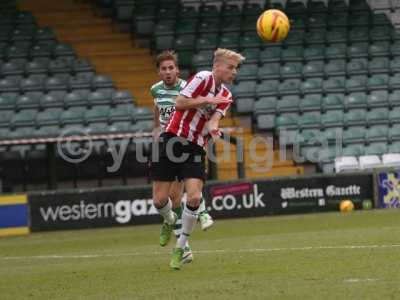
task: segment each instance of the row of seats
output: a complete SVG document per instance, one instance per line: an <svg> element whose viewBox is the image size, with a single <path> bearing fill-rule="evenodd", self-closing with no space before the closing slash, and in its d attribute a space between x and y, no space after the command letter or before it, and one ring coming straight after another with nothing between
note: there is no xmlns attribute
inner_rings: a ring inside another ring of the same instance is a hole
<svg viewBox="0 0 400 300"><path fill-rule="evenodd" d="M72 74L82 72L93 72L94 68L90 61L86 59L82 59L73 57L59 57L54 59L47 57L38 57L31 60L25 58L19 59L13 59L8 61L4 61L0 60L0 77L10 75L23 75L28 76L31 74L48 74L48 75L60 73L68 73Z"/></svg>
<svg viewBox="0 0 400 300"><path fill-rule="evenodd" d="M377 169L384 168L398 168L400 165L400 153L390 153L388 154L383 154L382 158L377 155L366 155L358 157L352 156L339 157L335 158L334 167L336 173L345 172L353 172L357 171Z"/></svg>
<svg viewBox="0 0 400 300"><path fill-rule="evenodd" d="M81 124L97 122L110 122L123 121L146 120L152 120L152 113L148 108L136 107L132 106L132 104L119 104L111 108L109 105L100 105L89 108L83 107L71 107L67 109L57 108L49 108L42 111L35 109L23 109L18 112L10 111L0 111L1 120L0 121L0 127L5 129L28 126L34 126L76 124Z"/></svg>
<svg viewBox="0 0 400 300"><path fill-rule="evenodd" d="M100 88L113 88L114 84L111 78L105 75L97 75L93 72L82 72L75 75L65 74L56 74L52 76L48 76L44 74L36 74L26 77L15 75L6 77L0 80L0 91L5 92L17 92L22 93L30 91L45 91L62 90L66 91L76 89L90 89L94 90Z"/></svg>
<svg viewBox="0 0 400 300"><path fill-rule="evenodd" d="M4 128L0 127L0 137L2 140L13 139L40 138L48 138L61 136L61 134L66 135L86 134L90 135L101 134L124 133L147 132L153 128L152 120L144 120L130 121L132 120L113 121L107 122L107 120L104 121L90 120L91 123L83 123L83 121L77 122L66 122L62 120L58 124L50 125L41 125L37 127L31 125L19 126L14 128Z"/></svg>
<svg viewBox="0 0 400 300"><path fill-rule="evenodd" d="M41 41L37 43L24 42L19 44L0 43L0 60L9 60L19 58L27 58L32 59L38 57L52 57L71 56L73 57L77 55L74 50L70 44L60 43L53 41Z"/></svg>
<svg viewBox="0 0 400 300"><path fill-rule="evenodd" d="M50 91L48 94L41 91L35 92L28 92L24 94L12 93L0 93L0 110L12 110L16 111L29 108L34 108L42 110L48 108L67 108L76 106L81 107L90 107L98 105L108 105L113 106L120 104L128 103L134 106L134 99L129 91L118 91L112 88L104 88L93 91L86 89L73 90L69 92L63 91Z"/></svg>
<svg viewBox="0 0 400 300"><path fill-rule="evenodd" d="M36 23L36 19L32 14L32 13L25 11L4 11L0 6L0 28L4 26L16 26L24 24L31 24L35 25ZM4 2L3 0L2 3Z"/></svg>
<svg viewBox="0 0 400 300"><path fill-rule="evenodd" d="M303 78L345 75L349 76L356 75L370 75L383 73L388 74L398 72L400 71L400 57L397 57L391 60L389 57L376 57L370 60L363 58L350 59L347 63L345 59L335 60L330 60L329 62L319 61L311 61L304 64L301 62L289 62L282 65L278 63L267 63L260 66L256 64L245 64L241 66L237 78L238 82L245 80L281 79L298 78Z"/></svg>
<svg viewBox="0 0 400 300"><path fill-rule="evenodd" d="M1 31L0 36L0 42L28 41L54 40L56 39L55 33L52 29L48 27L44 27L38 28L35 26L31 26L27 27L16 28L10 27L0 27Z"/></svg>
<svg viewBox="0 0 400 300"><path fill-rule="evenodd" d="M278 80L263 80L259 83L252 81L242 81L233 87L233 95L237 97L251 97L297 95L308 94L335 93L346 92L348 93L360 91L368 91L385 89L396 90L400 89L400 76L397 74L390 76L386 74L377 74L370 77L363 75L358 75L347 78L343 76L331 77L325 80L321 78L309 78L303 81L299 79L288 79L281 82Z"/></svg>
<svg viewBox="0 0 400 300"><path fill-rule="evenodd" d="M289 129L320 128L363 125L390 124L400 124L400 107L394 107L393 109L383 108L374 108L368 111L367 109L351 109L346 112L342 110L330 110L322 113L317 111L307 112L302 114L294 113L283 113L279 115L271 114L261 114L256 115L257 128L264 130L268 130L277 129L278 131L284 128Z"/></svg>

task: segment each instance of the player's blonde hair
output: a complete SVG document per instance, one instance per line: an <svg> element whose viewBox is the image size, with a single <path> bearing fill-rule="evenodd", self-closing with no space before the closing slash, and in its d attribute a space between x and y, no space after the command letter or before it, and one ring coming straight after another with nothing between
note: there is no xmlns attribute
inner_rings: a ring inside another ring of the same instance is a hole
<svg viewBox="0 0 400 300"><path fill-rule="evenodd" d="M235 60L238 64L242 63L245 59L245 57L241 55L241 54L231 50L222 48L218 48L214 53L214 60L213 62L214 64L222 58Z"/></svg>

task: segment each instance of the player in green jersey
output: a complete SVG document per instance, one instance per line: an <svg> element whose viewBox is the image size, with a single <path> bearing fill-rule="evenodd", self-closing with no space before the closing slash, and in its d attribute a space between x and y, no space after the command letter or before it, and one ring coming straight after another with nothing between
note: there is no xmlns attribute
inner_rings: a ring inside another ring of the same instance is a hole
<svg viewBox="0 0 400 300"><path fill-rule="evenodd" d="M186 81L179 78L178 57L173 51L164 51L157 56L156 61L158 72L161 80L152 86L150 91L154 101L154 124L153 135L156 140L160 135L164 131L175 109L175 100L181 90L186 85ZM160 236L160 245L165 246L169 241L173 231L178 238L181 233L181 218L182 212L181 203L185 201L186 196L183 192L184 187L183 182L177 179L172 185L170 189L169 196L174 211L176 215L176 220L172 220L168 224L165 220L162 226ZM201 205L199 220L203 231L210 228L214 223L207 211L203 199ZM187 263L193 261L193 256L189 244L187 244L184 250L183 261Z"/></svg>

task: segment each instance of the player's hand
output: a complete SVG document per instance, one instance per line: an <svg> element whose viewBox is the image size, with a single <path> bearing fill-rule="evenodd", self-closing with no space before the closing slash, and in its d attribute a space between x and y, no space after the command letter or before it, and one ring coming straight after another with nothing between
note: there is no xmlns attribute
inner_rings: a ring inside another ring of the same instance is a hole
<svg viewBox="0 0 400 300"><path fill-rule="evenodd" d="M209 129L209 133L214 142L215 142L219 139L221 138L222 134L222 133L220 129L216 128L217 129Z"/></svg>
<svg viewBox="0 0 400 300"><path fill-rule="evenodd" d="M153 138L154 140L158 140L161 133L161 128L159 127L155 127L152 132Z"/></svg>

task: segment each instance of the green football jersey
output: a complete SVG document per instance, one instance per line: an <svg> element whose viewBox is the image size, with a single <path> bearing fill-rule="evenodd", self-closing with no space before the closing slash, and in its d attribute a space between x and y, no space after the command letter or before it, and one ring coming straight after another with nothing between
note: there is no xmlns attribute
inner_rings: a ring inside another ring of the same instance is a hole
<svg viewBox="0 0 400 300"><path fill-rule="evenodd" d="M154 104L158 107L159 111L159 120L162 130L164 130L169 121L170 118L175 110L175 101L180 92L186 84L186 80L179 79L176 85L172 87L166 87L162 80L155 84L151 88L151 93L154 100Z"/></svg>

